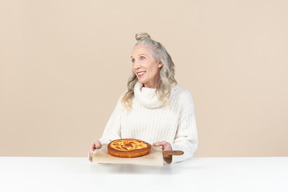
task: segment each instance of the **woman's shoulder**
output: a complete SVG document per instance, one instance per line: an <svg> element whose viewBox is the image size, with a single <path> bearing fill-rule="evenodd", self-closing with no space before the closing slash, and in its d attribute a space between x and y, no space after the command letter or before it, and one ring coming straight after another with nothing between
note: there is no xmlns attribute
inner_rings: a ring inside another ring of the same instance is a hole
<svg viewBox="0 0 288 192"><path fill-rule="evenodd" d="M172 103L173 101L179 104L181 103L184 104L193 103L193 99L192 94L189 89L186 88L178 84L177 84L173 86L171 90L171 99Z"/></svg>
<svg viewBox="0 0 288 192"><path fill-rule="evenodd" d="M127 92L128 91L125 91L121 93L117 100L117 105L119 105L120 106L122 102L123 97L124 97Z"/></svg>
<svg viewBox="0 0 288 192"><path fill-rule="evenodd" d="M189 89L186 88L178 84L177 84L173 86L171 90L171 94L172 94L184 97L192 97L192 95Z"/></svg>

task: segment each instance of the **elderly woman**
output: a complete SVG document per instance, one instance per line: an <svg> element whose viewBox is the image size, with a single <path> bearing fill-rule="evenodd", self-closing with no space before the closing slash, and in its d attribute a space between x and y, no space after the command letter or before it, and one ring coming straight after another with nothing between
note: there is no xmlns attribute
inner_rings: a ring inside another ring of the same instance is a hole
<svg viewBox="0 0 288 192"><path fill-rule="evenodd" d="M136 34L137 42L133 50L131 58L133 74L128 81L128 90L123 93L119 99L117 104L105 128L103 135L100 139L93 142L88 152L92 154L94 150L100 148L102 144L107 144L113 140L123 138L133 138L145 141L156 146L162 146L163 151L174 150L180 150L184 151L184 155L180 156L164 156L164 164L169 164L185 160L192 157L198 148L198 139L195 119L194 106L192 96L188 90L177 84L174 75L174 64L170 56L162 44L151 39L147 33Z"/></svg>

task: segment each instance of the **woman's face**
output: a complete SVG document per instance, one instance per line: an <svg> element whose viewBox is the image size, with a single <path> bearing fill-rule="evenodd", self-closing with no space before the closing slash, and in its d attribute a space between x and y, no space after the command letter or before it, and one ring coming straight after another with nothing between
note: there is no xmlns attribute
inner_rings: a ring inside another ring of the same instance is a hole
<svg viewBox="0 0 288 192"><path fill-rule="evenodd" d="M152 54L152 50L151 46L147 45L141 45L139 44L134 48L132 53L131 60L133 65L132 69L134 73L137 77L139 82L141 82L145 87L152 88L157 88L158 83L159 79L160 69L163 65L160 61L156 61L154 58Z"/></svg>

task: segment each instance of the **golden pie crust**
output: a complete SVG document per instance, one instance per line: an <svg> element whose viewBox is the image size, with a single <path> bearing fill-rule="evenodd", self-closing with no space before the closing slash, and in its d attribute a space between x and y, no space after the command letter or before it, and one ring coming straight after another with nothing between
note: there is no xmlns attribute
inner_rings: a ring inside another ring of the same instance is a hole
<svg viewBox="0 0 288 192"><path fill-rule="evenodd" d="M109 154L113 156L125 158L131 158L143 156L149 154L151 149L151 145L148 143L147 142L136 139L117 139L119 140L114 140L109 143L107 147L108 151Z"/></svg>

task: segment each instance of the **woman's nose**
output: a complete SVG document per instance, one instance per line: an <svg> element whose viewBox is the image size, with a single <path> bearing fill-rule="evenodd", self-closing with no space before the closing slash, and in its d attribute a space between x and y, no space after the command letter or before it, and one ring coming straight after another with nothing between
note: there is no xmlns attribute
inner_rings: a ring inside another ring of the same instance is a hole
<svg viewBox="0 0 288 192"><path fill-rule="evenodd" d="M133 66L135 69L139 69L140 67L140 63L135 61Z"/></svg>

